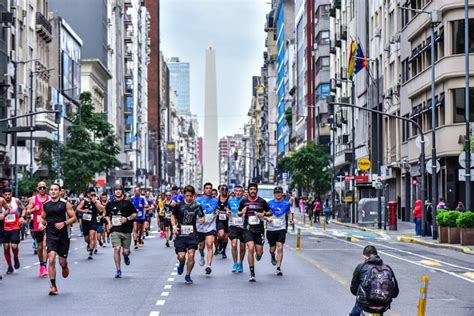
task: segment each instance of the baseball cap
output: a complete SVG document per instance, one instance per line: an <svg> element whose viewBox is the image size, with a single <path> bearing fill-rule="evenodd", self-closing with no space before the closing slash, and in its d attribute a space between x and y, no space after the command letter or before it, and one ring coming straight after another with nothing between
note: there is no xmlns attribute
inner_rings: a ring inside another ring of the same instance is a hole
<svg viewBox="0 0 474 316"><path fill-rule="evenodd" d="M273 192L276 193L283 193L283 188L279 186L278 186L274 188Z"/></svg>
<svg viewBox="0 0 474 316"><path fill-rule="evenodd" d="M123 186L120 184L116 184L115 186L114 184L113 190L122 190L123 192Z"/></svg>

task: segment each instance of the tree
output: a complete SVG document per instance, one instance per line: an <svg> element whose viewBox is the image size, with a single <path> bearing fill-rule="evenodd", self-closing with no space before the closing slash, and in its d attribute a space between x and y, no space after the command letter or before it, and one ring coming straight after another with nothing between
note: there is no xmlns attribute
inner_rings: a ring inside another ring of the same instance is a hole
<svg viewBox="0 0 474 316"><path fill-rule="evenodd" d="M320 197L330 190L331 182L330 156L327 153L322 146L311 143L304 146L292 154L281 159L278 168L283 171L289 173L291 178L290 185L290 189L300 189L308 194Z"/></svg>
<svg viewBox="0 0 474 316"><path fill-rule="evenodd" d="M65 185L67 188L76 192L86 189L90 184L97 173L105 172L121 164L116 157L120 150L111 124L107 122L106 117L104 113L96 113L92 101L92 97L90 92L83 92L80 97L80 105L78 111L70 116L72 123L67 132L67 139L65 144L60 144L61 158L61 170ZM47 166L50 171L50 178L57 179L56 169L55 168L57 141L46 141L41 144L41 151L40 160L43 165Z"/></svg>

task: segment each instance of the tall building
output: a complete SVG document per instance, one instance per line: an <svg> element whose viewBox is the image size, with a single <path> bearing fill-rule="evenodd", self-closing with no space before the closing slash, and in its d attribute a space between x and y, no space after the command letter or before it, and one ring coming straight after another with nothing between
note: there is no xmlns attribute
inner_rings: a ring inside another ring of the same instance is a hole
<svg viewBox="0 0 474 316"><path fill-rule="evenodd" d="M203 162L203 182L210 182L217 186L219 179L218 141L217 100L216 69L216 55L213 46L206 50L205 99L205 107L204 111L205 115L204 125L203 152L204 157Z"/></svg>
<svg viewBox="0 0 474 316"><path fill-rule="evenodd" d="M177 109L179 113L190 113L190 64L186 62L181 62L178 57L173 57L167 60L169 72L170 89L176 91L177 95Z"/></svg>

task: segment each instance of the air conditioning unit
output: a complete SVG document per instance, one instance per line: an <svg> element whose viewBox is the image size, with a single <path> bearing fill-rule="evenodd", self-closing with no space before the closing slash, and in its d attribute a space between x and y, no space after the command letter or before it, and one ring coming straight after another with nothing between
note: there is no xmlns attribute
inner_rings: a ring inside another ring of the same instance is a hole
<svg viewBox="0 0 474 316"><path fill-rule="evenodd" d="M386 89L385 92L385 98L392 98L393 96L393 92L392 88L388 88L390 89Z"/></svg>
<svg viewBox="0 0 474 316"><path fill-rule="evenodd" d="M25 86L26 85L20 84L18 86L18 91L17 89L18 94L25 94L25 95L27 94L27 90Z"/></svg>
<svg viewBox="0 0 474 316"><path fill-rule="evenodd" d="M398 84L396 85L392 88L392 91L393 95L399 96L399 89L400 85Z"/></svg>

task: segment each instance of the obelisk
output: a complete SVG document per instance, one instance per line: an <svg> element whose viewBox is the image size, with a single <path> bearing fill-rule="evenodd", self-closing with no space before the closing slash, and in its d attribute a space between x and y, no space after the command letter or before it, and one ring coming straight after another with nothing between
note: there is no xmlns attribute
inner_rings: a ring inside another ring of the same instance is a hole
<svg viewBox="0 0 474 316"><path fill-rule="evenodd" d="M203 149L203 183L210 182L216 187L219 185L219 173L218 150L218 137L217 104L216 69L216 61L215 50L211 47L206 50L205 81L205 109Z"/></svg>

